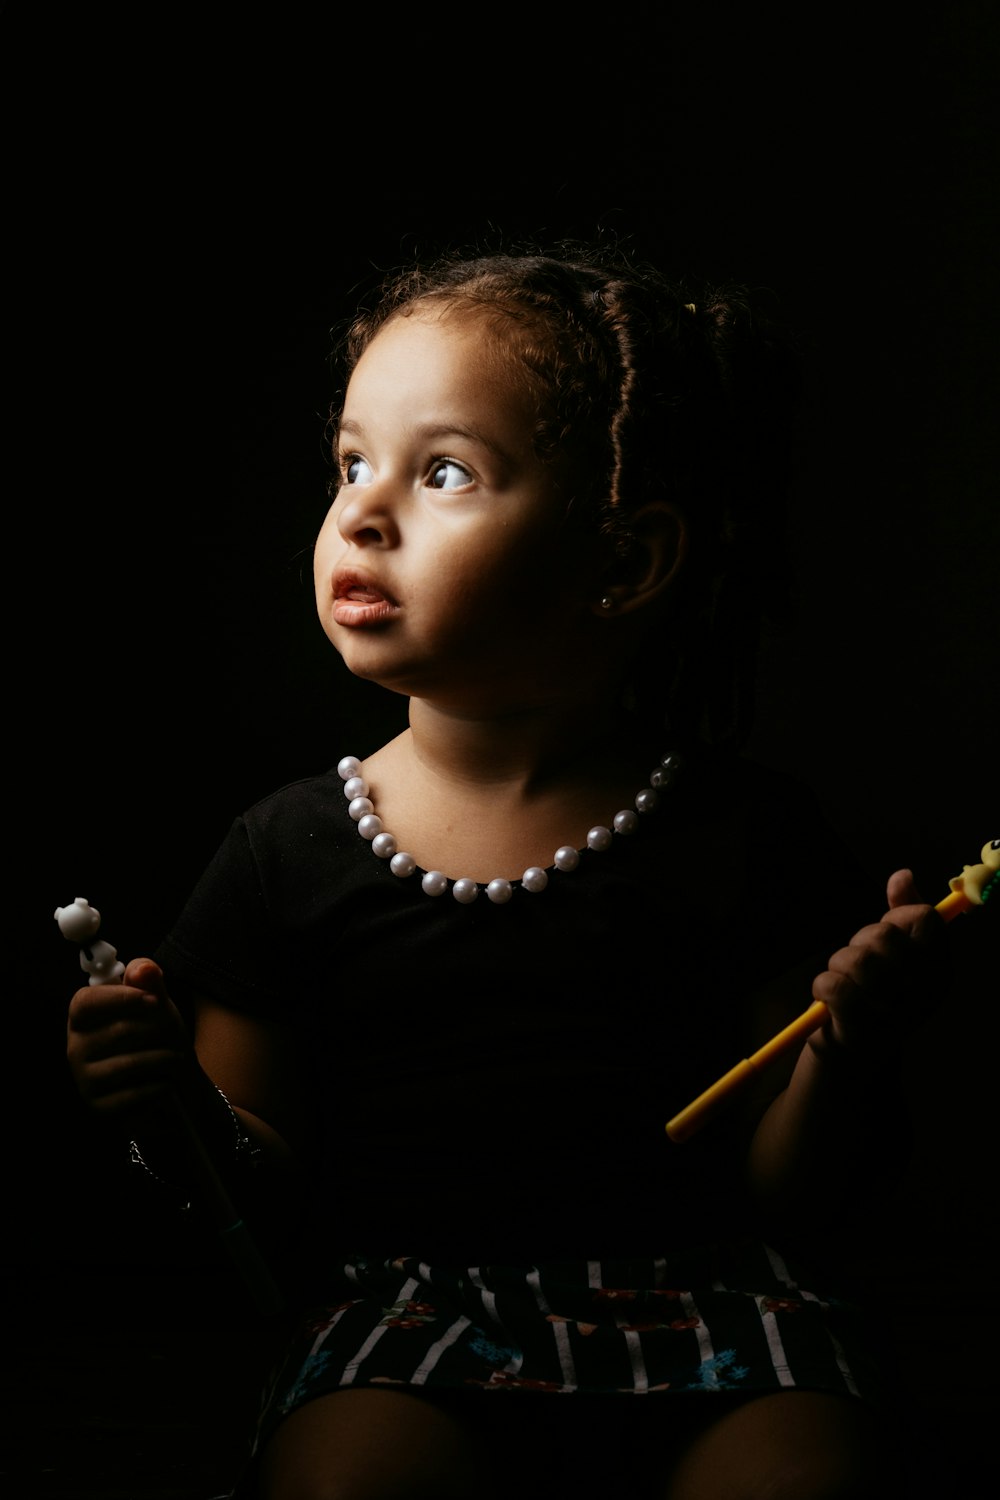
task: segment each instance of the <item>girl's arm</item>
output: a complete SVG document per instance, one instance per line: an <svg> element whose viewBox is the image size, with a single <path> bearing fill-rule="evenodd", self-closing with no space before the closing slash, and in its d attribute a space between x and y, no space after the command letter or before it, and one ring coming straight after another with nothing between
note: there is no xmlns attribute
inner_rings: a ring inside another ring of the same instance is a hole
<svg viewBox="0 0 1000 1500"><path fill-rule="evenodd" d="M914 1022L928 1013L948 983L942 918L920 899L908 870L893 874L887 888L888 908L881 921L861 929L813 981L812 997L827 1004L831 1019L804 1043L787 1085L764 1112L753 1136L748 1159L749 1186L770 1227L821 1227L838 1221L849 1208L859 1206L901 1170L908 1130L901 1106L900 1079L903 1042Z"/></svg>
<svg viewBox="0 0 1000 1500"><path fill-rule="evenodd" d="M269 1160L290 1165L306 1154L309 1135L295 1055L286 1029L273 1022L232 1010L202 997L195 1001L195 1049L199 1065L223 1094L247 1131Z"/></svg>

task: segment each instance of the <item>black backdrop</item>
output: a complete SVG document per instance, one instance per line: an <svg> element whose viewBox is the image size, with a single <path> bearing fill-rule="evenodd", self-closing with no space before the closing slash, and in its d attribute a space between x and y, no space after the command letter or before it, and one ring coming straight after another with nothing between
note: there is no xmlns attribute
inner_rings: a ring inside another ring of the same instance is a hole
<svg viewBox="0 0 1000 1500"><path fill-rule="evenodd" d="M388 58L375 26L277 23L248 36L245 21L144 21L142 36L110 22L6 6L7 231L8 820L15 896L17 974L8 1015L15 1268L48 1271L127 1258L147 1231L121 1219L115 1189L76 1110L62 1060L62 1025L76 960L51 921L54 907L83 894L104 911L104 933L126 957L152 948L237 810L276 785L378 744L400 711L344 676L312 619L308 550L325 505L330 333L374 274L424 249L610 230L674 271L748 280L806 337L808 403L791 528L799 604L795 625L766 644L754 754L805 779L874 874L911 862L932 901L999 825L997 785L996 160L985 112L997 60L992 6L910 7L902 29L848 4L804 34L780 7L679 23L669 8L589 37L541 36L514 12L485 44L454 19L429 36L422 20ZM984 1194L972 1160L992 1148L993 961L981 927L967 945L975 988L962 1009L911 1041L926 1187L939 1233L983 1245Z"/></svg>

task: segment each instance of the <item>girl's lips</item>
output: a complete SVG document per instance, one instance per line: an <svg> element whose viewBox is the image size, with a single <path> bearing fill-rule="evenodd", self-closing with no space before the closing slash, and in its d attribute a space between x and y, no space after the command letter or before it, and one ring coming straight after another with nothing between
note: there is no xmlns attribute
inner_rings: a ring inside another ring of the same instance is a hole
<svg viewBox="0 0 1000 1500"><path fill-rule="evenodd" d="M336 575L333 582L333 617L335 622L341 625L356 627L381 623L396 613L398 606L395 601L371 580L355 573L342 572Z"/></svg>

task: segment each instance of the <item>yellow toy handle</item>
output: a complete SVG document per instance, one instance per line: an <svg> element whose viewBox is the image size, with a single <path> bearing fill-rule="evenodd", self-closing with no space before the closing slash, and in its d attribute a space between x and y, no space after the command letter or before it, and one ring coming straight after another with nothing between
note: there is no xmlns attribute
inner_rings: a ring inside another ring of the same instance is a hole
<svg viewBox="0 0 1000 1500"><path fill-rule="evenodd" d="M823 1001L814 1001L809 1008L756 1052L736 1065L688 1105L667 1124L666 1133L674 1142L683 1142L696 1132L719 1106L751 1079L756 1072L821 1026L829 1016L828 1008Z"/></svg>
<svg viewBox="0 0 1000 1500"><path fill-rule="evenodd" d="M830 1012L823 1001L814 1001L809 1008L751 1056L737 1064L669 1121L665 1128L670 1140L679 1143L688 1139L726 1102L761 1069L797 1043L801 1043L827 1020ZM934 909L948 922L973 905L983 903L978 887L970 881L971 894L962 888L963 877L956 877L949 894ZM982 866L966 867L968 875L985 868L988 880L995 881L996 864L991 861ZM998 840L984 846L983 854L984 862L988 860L987 850L996 854Z"/></svg>

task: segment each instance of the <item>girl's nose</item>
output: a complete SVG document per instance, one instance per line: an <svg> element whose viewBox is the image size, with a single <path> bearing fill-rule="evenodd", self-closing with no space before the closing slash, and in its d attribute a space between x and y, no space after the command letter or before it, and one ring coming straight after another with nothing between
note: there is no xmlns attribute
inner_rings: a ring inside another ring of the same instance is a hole
<svg viewBox="0 0 1000 1500"><path fill-rule="evenodd" d="M340 492L344 502L337 515L338 530L345 540L359 546L395 547L399 540L399 531L394 509L391 502L387 484L373 483L349 486Z"/></svg>

